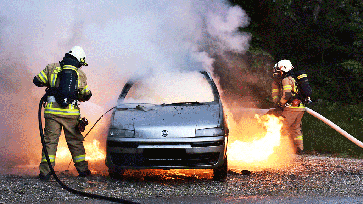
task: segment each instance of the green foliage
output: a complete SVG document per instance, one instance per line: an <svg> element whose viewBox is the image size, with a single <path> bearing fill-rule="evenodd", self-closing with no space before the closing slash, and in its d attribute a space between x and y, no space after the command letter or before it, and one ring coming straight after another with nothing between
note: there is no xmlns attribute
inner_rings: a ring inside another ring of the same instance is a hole
<svg viewBox="0 0 363 204"><path fill-rule="evenodd" d="M363 73L363 67L362 63L355 60L347 60L342 63L341 64L343 68L348 70L357 77L361 77Z"/></svg>
<svg viewBox="0 0 363 204"><path fill-rule="evenodd" d="M255 47L251 46L248 51L253 55L263 55L270 58L274 58L273 57L272 55L261 48L259 47Z"/></svg>
<svg viewBox="0 0 363 204"><path fill-rule="evenodd" d="M351 156L363 156L363 149L359 147L355 144L326 124L318 119L306 113L305 114L302 121L303 125L304 145L307 151L315 151L323 153L330 153L347 154ZM344 105L340 103L332 102L321 102L310 108L322 115L334 123L360 141L363 141L363 103L355 105Z"/></svg>
<svg viewBox="0 0 363 204"><path fill-rule="evenodd" d="M241 30L252 34L252 47L264 49L273 56L276 61L283 58L291 59L296 66L320 64L329 66L336 65L348 60L354 60L363 63L363 1L353 0L313 0L261 0L256 2L255 0L228 0L233 4L241 6L246 12L251 20L250 25L246 28L241 28Z"/></svg>
<svg viewBox="0 0 363 204"><path fill-rule="evenodd" d="M312 99L316 100L320 99L326 101L333 101L340 102L348 104L355 104L363 100L363 85L361 79L363 75L363 68L361 63L357 61L351 60L347 60L342 63L338 64L321 64L307 65L299 67L306 70L313 90L313 95Z"/></svg>

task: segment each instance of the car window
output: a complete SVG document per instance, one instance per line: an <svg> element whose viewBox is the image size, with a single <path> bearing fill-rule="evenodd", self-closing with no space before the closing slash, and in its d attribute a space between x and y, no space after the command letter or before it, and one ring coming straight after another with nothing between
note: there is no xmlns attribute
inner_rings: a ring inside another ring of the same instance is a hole
<svg viewBox="0 0 363 204"><path fill-rule="evenodd" d="M210 84L206 78L199 72L189 72L185 73L166 73L141 79L137 81L133 84L125 98L124 103L143 103L164 104L190 102L210 102L214 101L214 97L212 88Z"/></svg>

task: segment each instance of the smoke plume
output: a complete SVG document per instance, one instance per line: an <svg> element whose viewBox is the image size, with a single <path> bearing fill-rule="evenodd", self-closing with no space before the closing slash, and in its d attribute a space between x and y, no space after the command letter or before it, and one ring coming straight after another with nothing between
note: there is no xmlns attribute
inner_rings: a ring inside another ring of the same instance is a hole
<svg viewBox="0 0 363 204"><path fill-rule="evenodd" d="M81 113L93 124L100 115L113 106L126 80L131 76L136 74L140 75L178 70L182 71L206 69L212 72L213 56L227 51L244 52L248 47L249 35L238 32L239 27L247 26L249 21L244 11L238 6L233 7L223 0L179 0L169 1L161 0L85 1L25 1L16 0L0 2L1 9L0 14L0 119L0 157L4 164L36 164L40 161L41 148L37 120L37 114L38 102L45 90L32 85L32 78L41 71L47 64L60 61L66 52L75 45L79 45L83 47L87 55L86 60L89 66L82 68L88 77L88 83L93 95L89 102L84 103ZM99 138L104 142L106 135L98 134L93 138Z"/></svg>

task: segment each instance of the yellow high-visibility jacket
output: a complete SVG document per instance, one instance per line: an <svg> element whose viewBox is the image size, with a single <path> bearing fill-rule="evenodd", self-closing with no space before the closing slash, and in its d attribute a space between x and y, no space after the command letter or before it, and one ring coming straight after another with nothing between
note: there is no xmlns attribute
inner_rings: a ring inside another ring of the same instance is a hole
<svg viewBox="0 0 363 204"><path fill-rule="evenodd" d="M295 79L291 76L288 76L279 81L274 80L272 84L272 97L273 101L275 104L279 102L283 105L286 105L286 108L294 109L294 111L305 111L304 106L302 102L298 107L292 107L291 104L290 104L294 97L297 93L298 92L296 83Z"/></svg>
<svg viewBox="0 0 363 204"><path fill-rule="evenodd" d="M79 109L78 104L70 104L65 108L60 107L58 103L56 102L54 97L48 96L47 100L47 104L44 111L44 115L46 118L48 114L56 115L64 117L79 117L80 113ZM55 87L59 87L58 73L62 70L59 63L53 63L47 65L39 74L34 77L38 79L37 80L41 82L41 86L50 87L48 88ZM65 65L62 69L72 69L76 71L78 76L78 101L85 101L89 99L92 94L88 87L87 83L87 79L85 74L82 70L71 65Z"/></svg>

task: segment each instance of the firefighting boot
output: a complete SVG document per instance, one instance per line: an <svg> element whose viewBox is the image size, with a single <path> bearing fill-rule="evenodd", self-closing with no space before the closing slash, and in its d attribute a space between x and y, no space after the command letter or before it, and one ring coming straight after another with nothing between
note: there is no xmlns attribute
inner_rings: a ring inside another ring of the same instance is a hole
<svg viewBox="0 0 363 204"><path fill-rule="evenodd" d="M79 177L86 177L91 175L91 171L89 170L85 170L87 171L79 172Z"/></svg>
<svg viewBox="0 0 363 204"><path fill-rule="evenodd" d="M76 167L78 174L79 172L79 177L86 177L91 175L91 172L88 167L88 162L86 161L83 161L75 163L75 167Z"/></svg>
<svg viewBox="0 0 363 204"><path fill-rule="evenodd" d="M45 181L49 181L49 180L51 177L51 173L49 173L46 175L45 175L41 173L40 173L38 177L40 180Z"/></svg>
<svg viewBox="0 0 363 204"><path fill-rule="evenodd" d="M299 136L294 139L294 143L296 148L296 154L300 155L304 153L303 138L303 136Z"/></svg>

